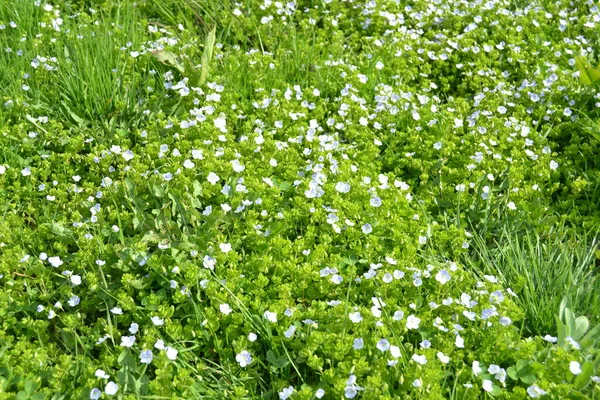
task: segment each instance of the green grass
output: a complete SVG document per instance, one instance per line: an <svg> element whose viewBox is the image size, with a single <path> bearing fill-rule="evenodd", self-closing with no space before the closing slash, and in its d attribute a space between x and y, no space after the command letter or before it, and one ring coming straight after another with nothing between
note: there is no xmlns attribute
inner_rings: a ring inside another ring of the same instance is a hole
<svg viewBox="0 0 600 400"><path fill-rule="evenodd" d="M491 243L477 234L470 254L464 256L464 260L467 266L478 275L487 274L498 276L507 286L512 288L518 296L515 301L522 307L526 314L524 329L530 334L544 335L555 330L555 316L562 300L566 297L571 301L573 311L578 315L585 315L595 323L599 323L600 309L600 276L598 272L598 235L596 231L574 232L563 225L558 225L548 232L543 234L532 232L522 234L511 232L507 226Z"/></svg>
<svg viewBox="0 0 600 400"><path fill-rule="evenodd" d="M0 2L0 152L0 399L85 399L102 391L102 398L279 399L293 386L292 400L314 400L322 388L325 399L525 399L543 389L549 398L598 399L600 376L600 145L597 83L577 79L579 54L594 63L600 38L593 19L600 15L592 4L520 1L480 3L308 0L294 2L181 0L57 0L52 6L28 0ZM120 385L116 395L109 394L108 381ZM146 365L141 356L150 349L154 358ZM253 360L246 366L241 356L247 351ZM111 378L98 378L97 370L104 370Z"/></svg>

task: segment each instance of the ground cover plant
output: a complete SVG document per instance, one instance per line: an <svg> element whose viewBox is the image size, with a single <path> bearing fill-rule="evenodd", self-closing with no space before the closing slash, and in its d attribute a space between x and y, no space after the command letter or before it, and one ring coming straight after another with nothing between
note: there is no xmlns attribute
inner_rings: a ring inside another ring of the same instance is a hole
<svg viewBox="0 0 600 400"><path fill-rule="evenodd" d="M600 8L592 1L299 0L295 2L179 0L155 1L16 0L0 4L0 399L361 399L598 398L600 391L600 253L598 247L600 212L600 67Z"/></svg>

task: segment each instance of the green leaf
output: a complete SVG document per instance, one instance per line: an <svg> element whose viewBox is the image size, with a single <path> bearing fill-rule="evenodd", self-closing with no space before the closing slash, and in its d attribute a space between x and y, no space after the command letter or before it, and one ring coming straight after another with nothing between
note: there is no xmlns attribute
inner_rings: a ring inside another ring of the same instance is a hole
<svg viewBox="0 0 600 400"><path fill-rule="evenodd" d="M585 316L581 316L575 319L575 328L573 334L573 339L575 340L579 340L586 333L589 328L589 321Z"/></svg>
<svg viewBox="0 0 600 400"><path fill-rule="evenodd" d="M512 366L507 369L507 374L510 378L514 380L518 380L518 374L516 368L513 366Z"/></svg>
<svg viewBox="0 0 600 400"><path fill-rule="evenodd" d="M153 184L155 185L152 185L152 189L155 196L161 198L163 197L165 193L165 188L162 186L157 184Z"/></svg>
<svg viewBox="0 0 600 400"><path fill-rule="evenodd" d="M591 85L600 82L600 69L592 67L588 60L584 56L579 56L575 58L577 69L578 67L579 72L579 76L581 84L586 85Z"/></svg>
<svg viewBox="0 0 600 400"><path fill-rule="evenodd" d="M277 360L277 359L273 351L269 350L268 352L267 350L267 361L272 364L275 364Z"/></svg>
<svg viewBox="0 0 600 400"><path fill-rule="evenodd" d="M581 373L577 377L574 382L574 388L577 390L583 389L589 383L592 376L594 372L594 366L591 361L587 361L582 364L581 369Z"/></svg>
<svg viewBox="0 0 600 400"><path fill-rule="evenodd" d="M28 380L25 384L24 386L24 390L29 394L30 394L34 393L37 388L37 386L36 382L32 380Z"/></svg>
<svg viewBox="0 0 600 400"><path fill-rule="evenodd" d="M185 69L182 63L180 58L173 53L169 51L163 50L152 51L152 56L156 58L160 62L166 65L171 66L177 69L180 73L185 74Z"/></svg>
<svg viewBox="0 0 600 400"><path fill-rule="evenodd" d="M501 388L496 385L493 385L492 387L492 391L488 393L493 396L498 396L502 394L502 392Z"/></svg>
<svg viewBox="0 0 600 400"><path fill-rule="evenodd" d="M519 377L529 373L532 369L529 362L525 360L518 360L516 366Z"/></svg>
<svg viewBox="0 0 600 400"><path fill-rule="evenodd" d="M197 180L196 179L193 183L193 196L196 197L202 196L203 192L202 186L200 182Z"/></svg>
<svg viewBox="0 0 600 400"><path fill-rule="evenodd" d="M204 49L201 59L201 72L199 85L205 84L210 68L210 64L213 54L216 37L216 25L209 33L206 38L205 42Z"/></svg>
<svg viewBox="0 0 600 400"><path fill-rule="evenodd" d="M136 368L136 362L134 358L128 349L124 349L120 354L118 358L118 364L122 366L127 368L134 369Z"/></svg>
<svg viewBox="0 0 600 400"><path fill-rule="evenodd" d="M280 182L278 186L281 191L287 191L293 186L288 182L287 182L283 181L285 182Z"/></svg>
<svg viewBox="0 0 600 400"><path fill-rule="evenodd" d="M537 379L535 375L531 373L529 373L520 377L520 380L524 383L529 385L534 383Z"/></svg>
<svg viewBox="0 0 600 400"><path fill-rule="evenodd" d="M557 331L558 343L559 346L564 347L565 343L565 340L567 336L566 332L566 328L562 322L559 316L556 316Z"/></svg>
<svg viewBox="0 0 600 400"><path fill-rule="evenodd" d="M57 236L61 238L71 238L73 234L71 230L60 223L52 222L50 225L51 232Z"/></svg>
<svg viewBox="0 0 600 400"><path fill-rule="evenodd" d="M564 313L565 319L566 335L569 336L573 336L575 329L575 317L572 311L568 308L566 308Z"/></svg>
<svg viewBox="0 0 600 400"><path fill-rule="evenodd" d="M153 231L150 231L144 235L141 240L141 243L145 243L149 242L154 243L158 243L161 239L161 237Z"/></svg>
<svg viewBox="0 0 600 400"><path fill-rule="evenodd" d="M280 356L281 357L276 357L274 353L270 350L267 353L267 361L278 368L282 368L286 366L289 362L289 361L286 357Z"/></svg>
<svg viewBox="0 0 600 400"><path fill-rule="evenodd" d="M600 325L596 325L590 330L587 333L580 342L582 348L584 349L591 345L593 345L599 338L600 340Z"/></svg>
<svg viewBox="0 0 600 400"><path fill-rule="evenodd" d="M125 178L124 181L125 186L126 186L128 191L132 194L134 194L135 188L136 187L134 182L130 179L129 178Z"/></svg>
<svg viewBox="0 0 600 400"><path fill-rule="evenodd" d="M570 307L570 302L568 297L566 296L564 296L560 304L559 309L559 317L561 321L564 321L564 314L566 309Z"/></svg>
<svg viewBox="0 0 600 400"><path fill-rule="evenodd" d="M30 397L28 393L24 391L19 391L17 394L15 399L18 400L28 400Z"/></svg>

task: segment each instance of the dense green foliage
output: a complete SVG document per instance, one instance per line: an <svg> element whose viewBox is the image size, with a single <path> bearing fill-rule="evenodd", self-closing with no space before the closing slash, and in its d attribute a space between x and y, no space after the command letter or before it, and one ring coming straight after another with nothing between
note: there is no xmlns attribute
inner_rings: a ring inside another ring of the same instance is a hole
<svg viewBox="0 0 600 400"><path fill-rule="evenodd" d="M597 234L600 220L600 75L597 71L600 10L592 1L488 1L302 0L297 2L180 0L121 2L15 0L0 2L0 399L148 398L271 399L362 399L596 398L600 389L600 289Z"/></svg>

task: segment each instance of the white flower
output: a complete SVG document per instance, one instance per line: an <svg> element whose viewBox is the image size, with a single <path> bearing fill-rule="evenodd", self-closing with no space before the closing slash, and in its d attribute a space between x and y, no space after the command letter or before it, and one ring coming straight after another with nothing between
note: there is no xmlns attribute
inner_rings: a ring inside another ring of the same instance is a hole
<svg viewBox="0 0 600 400"><path fill-rule="evenodd" d="M378 350L384 352L390 349L390 344L388 340L386 339L382 339L380 340L379 340L376 346Z"/></svg>
<svg viewBox="0 0 600 400"><path fill-rule="evenodd" d="M448 271L444 269L443 269L436 274L435 279L443 285L445 285L449 280L450 282L451 277Z"/></svg>
<svg viewBox="0 0 600 400"><path fill-rule="evenodd" d="M98 378L103 379L109 379L110 377L105 371L101 369L97 369L95 372L95 376Z"/></svg>
<svg viewBox="0 0 600 400"><path fill-rule="evenodd" d="M236 361L239 363L240 367L244 368L252 362L252 357L251 355L248 351L244 350L242 351L236 355Z"/></svg>
<svg viewBox="0 0 600 400"><path fill-rule="evenodd" d="M27 177L25 176L30 176L31 174L31 169L28 167L27 167L21 170L21 172L22 176Z"/></svg>
<svg viewBox="0 0 600 400"><path fill-rule="evenodd" d="M319 399L321 399L325 394L325 393L324 389L320 388L315 392L315 397Z"/></svg>
<svg viewBox="0 0 600 400"><path fill-rule="evenodd" d="M115 395L117 392L119 388L119 386L115 383L111 381L106 385L105 389L105 393L110 396Z"/></svg>
<svg viewBox="0 0 600 400"><path fill-rule="evenodd" d="M110 310L113 314L118 315L122 315L123 313L122 309L118 307L115 307Z"/></svg>
<svg viewBox="0 0 600 400"><path fill-rule="evenodd" d="M404 316L404 312L400 310L398 310L394 312L392 319L396 321L398 321L402 320Z"/></svg>
<svg viewBox="0 0 600 400"><path fill-rule="evenodd" d="M208 269L213 270L216 264L216 259L213 258L213 257L206 255L203 260L203 266Z"/></svg>
<svg viewBox="0 0 600 400"><path fill-rule="evenodd" d="M219 308L221 312L222 313L226 315L230 314L232 311L231 307L226 303L224 303L220 305Z"/></svg>
<svg viewBox="0 0 600 400"><path fill-rule="evenodd" d="M571 361L569 367L570 372L575 375L579 375L582 372L580 363L576 361Z"/></svg>
<svg viewBox="0 0 600 400"><path fill-rule="evenodd" d="M122 152L122 157L127 161L129 161L133 159L134 157L134 153L130 150L126 150L123 154Z"/></svg>
<svg viewBox="0 0 600 400"><path fill-rule="evenodd" d="M149 364L152 362L153 356L152 351L150 350L145 350L140 353L140 362L143 364Z"/></svg>
<svg viewBox="0 0 600 400"><path fill-rule="evenodd" d="M128 330L131 334L135 334L137 333L139 329L139 325L137 323L133 322L132 322Z"/></svg>
<svg viewBox="0 0 600 400"><path fill-rule="evenodd" d="M294 334L297 328L293 325L290 325L288 329L284 332L284 336L287 338L291 338Z"/></svg>
<svg viewBox="0 0 600 400"><path fill-rule="evenodd" d="M219 117L214 120L214 124L221 132L225 133L227 132L226 123L227 122L225 118L221 116L222 117Z"/></svg>
<svg viewBox="0 0 600 400"><path fill-rule="evenodd" d="M440 352L439 352L436 354L439 360L444 364L448 364L450 360L450 357L446 356L444 353Z"/></svg>
<svg viewBox="0 0 600 400"><path fill-rule="evenodd" d="M243 171L245 170L245 166L241 164L239 160L235 159L230 162L234 171L238 173Z"/></svg>
<svg viewBox="0 0 600 400"><path fill-rule="evenodd" d="M82 282L82 280L80 276L78 275L71 275L70 278L71 283L76 286L81 284Z"/></svg>
<svg viewBox="0 0 600 400"><path fill-rule="evenodd" d="M406 326L407 329L418 329L421 321L420 318L417 317L413 315L411 315L407 317Z"/></svg>
<svg viewBox="0 0 600 400"><path fill-rule="evenodd" d="M401 356L401 352L399 347L394 345L393 345L391 346L390 347L390 354L395 358L400 358Z"/></svg>
<svg viewBox="0 0 600 400"><path fill-rule="evenodd" d="M269 311L265 311L263 315L264 317L264 318L273 323L276 323L277 321L277 314L274 312Z"/></svg>
<svg viewBox="0 0 600 400"><path fill-rule="evenodd" d="M355 338L353 342L353 347L355 350L359 350L363 348L364 346L364 342L362 338Z"/></svg>
<svg viewBox="0 0 600 400"><path fill-rule="evenodd" d="M517 207L516 207L515 203L511 201L511 202L508 203L507 206L510 210L516 210Z"/></svg>
<svg viewBox="0 0 600 400"><path fill-rule="evenodd" d="M425 236L419 236L418 240L419 244L423 245L427 243L427 237Z"/></svg>
<svg viewBox="0 0 600 400"><path fill-rule="evenodd" d="M76 295L73 295L68 301L69 306L73 307L77 306L80 302L80 298Z"/></svg>
<svg viewBox="0 0 600 400"><path fill-rule="evenodd" d="M343 182L338 182L335 187L336 190L341 193L347 193L350 191L351 187L349 183Z"/></svg>
<svg viewBox="0 0 600 400"><path fill-rule="evenodd" d="M100 389L96 388L93 388L90 393L90 400L97 400L101 397L102 393Z"/></svg>
<svg viewBox="0 0 600 400"><path fill-rule="evenodd" d="M289 398L290 398L294 391L294 387L292 386L290 386L286 388L283 388L281 392L279 392L279 399L282 400L286 400Z"/></svg>
<svg viewBox="0 0 600 400"><path fill-rule="evenodd" d="M208 182L214 185L215 184L220 180L220 177L216 174L214 172L210 172L207 177Z"/></svg>
<svg viewBox="0 0 600 400"><path fill-rule="evenodd" d="M166 348L166 354L168 359L174 361L172 360L176 360L178 354L178 350L169 346L167 347Z"/></svg>
<svg viewBox="0 0 600 400"><path fill-rule="evenodd" d="M363 318L360 313L361 312L352 312L354 313L349 313L349 319L354 323L360 323L363 319Z"/></svg>
<svg viewBox="0 0 600 400"><path fill-rule="evenodd" d="M372 231L373 230L371 225L367 223L362 226L361 229L364 234L370 234Z"/></svg>
<svg viewBox="0 0 600 400"><path fill-rule="evenodd" d="M248 340L251 342L253 342L257 340L257 336L254 332L250 332L248 335Z"/></svg>
<svg viewBox="0 0 600 400"><path fill-rule="evenodd" d="M494 364L491 364L488 368L488 372L491 374L495 374L499 373L501 369L498 365Z"/></svg>
<svg viewBox="0 0 600 400"><path fill-rule="evenodd" d="M549 165L551 170L555 170L557 169L559 165L556 161L552 160L551 160Z"/></svg>
<svg viewBox="0 0 600 400"><path fill-rule="evenodd" d="M123 347L128 347L128 348L132 347L135 342L136 338L132 335L133 336L122 336L121 339L121 344L119 344Z"/></svg>
<svg viewBox="0 0 600 400"><path fill-rule="evenodd" d="M97 346L99 344L101 344L109 338L111 337L111 336L107 334L97 340L96 342Z"/></svg>
<svg viewBox="0 0 600 400"><path fill-rule="evenodd" d="M382 204L382 202L380 198L376 196L370 199L370 205L374 207L380 207Z"/></svg>
<svg viewBox="0 0 600 400"><path fill-rule="evenodd" d="M186 159L183 163L184 168L189 169L191 169L195 167L195 163L188 159Z"/></svg>
<svg viewBox="0 0 600 400"><path fill-rule="evenodd" d="M111 178L109 177L105 177L102 179L101 186L104 187L109 187L112 183L113 182Z"/></svg>
<svg viewBox="0 0 600 400"><path fill-rule="evenodd" d="M60 266L63 265L63 261L61 260L59 256L53 256L55 257L50 257L48 258L48 262L55 268Z"/></svg>
<svg viewBox="0 0 600 400"><path fill-rule="evenodd" d="M477 361L473 361L472 366L472 370L474 375L479 375L482 371L483 373L483 368L481 367L479 362Z"/></svg>
<svg viewBox="0 0 600 400"><path fill-rule="evenodd" d="M459 348L464 348L464 340L461 336L457 335L455 339L455 346Z"/></svg>
<svg viewBox="0 0 600 400"><path fill-rule="evenodd" d="M220 245L219 243L220 250L225 253L231 251L232 247L230 243L221 243Z"/></svg>
<svg viewBox="0 0 600 400"><path fill-rule="evenodd" d="M164 324L164 320L157 316L152 316L151 319L152 323L156 326L162 326Z"/></svg>
<svg viewBox="0 0 600 400"><path fill-rule="evenodd" d="M558 339L557 337L553 337L553 336L547 334L542 338L546 341L552 343L556 343Z"/></svg>
<svg viewBox="0 0 600 400"><path fill-rule="evenodd" d="M415 353L415 354L412 355L411 359L417 363L421 365L423 365L427 363L427 360L425 355L419 355Z"/></svg>
<svg viewBox="0 0 600 400"><path fill-rule="evenodd" d="M535 385L531 385L531 386L527 388L527 394L532 398L538 398L546 394L546 391L542 390L542 389Z"/></svg>
<svg viewBox="0 0 600 400"><path fill-rule="evenodd" d="M483 381L482 386L483 390L487 392L491 392L493 389L493 383L491 380L487 380L487 379Z"/></svg>

